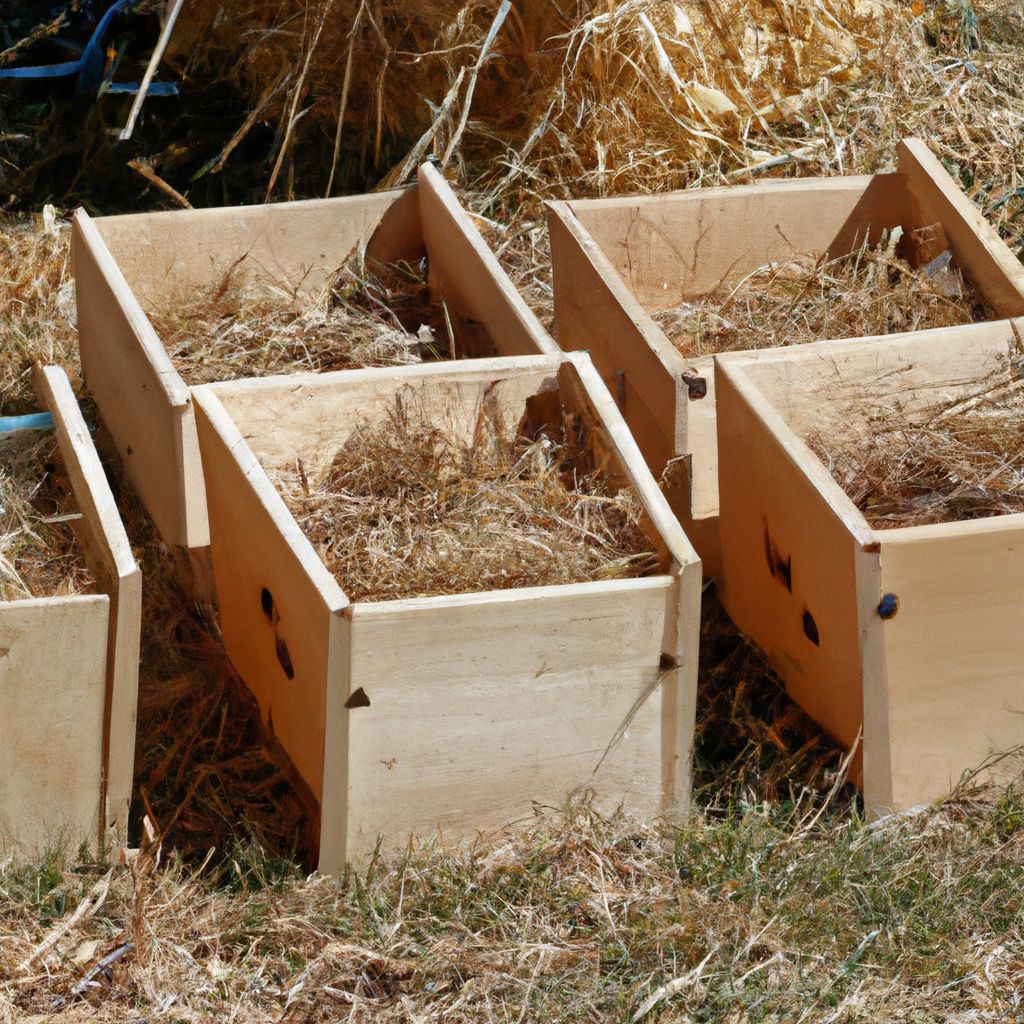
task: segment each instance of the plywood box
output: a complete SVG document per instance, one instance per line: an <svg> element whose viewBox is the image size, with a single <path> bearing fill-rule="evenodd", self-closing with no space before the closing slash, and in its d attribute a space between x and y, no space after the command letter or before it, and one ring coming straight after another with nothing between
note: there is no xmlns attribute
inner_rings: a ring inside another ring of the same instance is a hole
<svg viewBox="0 0 1024 1024"><path fill-rule="evenodd" d="M903 336L717 356L720 513L724 581L720 597L737 626L765 651L793 698L834 736L851 746L863 728L863 791L871 809L906 808L940 797L988 756L1024 743L1024 630L1024 513L882 529L871 525L806 441L827 438L830 462L846 439L857 439L858 452L868 450L885 420L897 415L913 423L996 386L1014 391L1024 355L1021 321L999 321Z"/></svg>
<svg viewBox="0 0 1024 1024"><path fill-rule="evenodd" d="M96 451L63 370L50 366L37 374L39 398L53 417L63 463L80 516L74 532L95 583L94 592L56 597L44 596L0 602L0 849L34 853L60 844L97 843L108 826L124 827L130 802L134 756L141 611L141 578Z"/></svg>
<svg viewBox="0 0 1024 1024"><path fill-rule="evenodd" d="M685 359L652 317L660 311L700 298L721 284L735 282L772 260L845 255L865 240L874 245L883 231L900 225L908 241L916 230L938 224L956 264L997 317L1024 314L1024 269L920 139L900 143L898 172L863 176L771 181L749 186L688 190L662 195L549 203L556 337L562 349L589 350L657 478L674 458L667 480L670 500L711 575L719 574L716 402L713 356ZM935 253L923 251L907 257L923 262Z"/></svg>
<svg viewBox="0 0 1024 1024"><path fill-rule="evenodd" d="M194 392L210 514L212 552L225 644L235 666L257 698L264 718L320 806L320 867L329 871L373 849L378 834L401 844L410 833L458 836L495 828L531 812L533 802L558 806L572 790L593 789L600 805L654 814L685 811L689 795L701 578L700 564L586 356L570 358L520 357L244 381L197 387ZM359 429L378 423L398 402L423 405L456 436L472 439L485 402L508 424L517 424L527 408L572 415L597 462L631 489L642 506L644 529L658 560L654 575L633 579L369 602L351 601L301 529L268 475L302 462L311 479Z"/></svg>
<svg viewBox="0 0 1024 1024"><path fill-rule="evenodd" d="M78 210L72 228L81 357L86 383L119 450L127 472L166 542L189 548L206 548L209 538L204 489L190 392L144 310L190 303L216 289L228 276L252 295L318 294L353 253L364 250L369 266L428 260L431 293L444 300L455 337L465 354L510 355L556 353L556 346L522 299L441 175L428 165L420 170L418 185L409 189L354 197L247 207L180 211L96 218Z"/></svg>

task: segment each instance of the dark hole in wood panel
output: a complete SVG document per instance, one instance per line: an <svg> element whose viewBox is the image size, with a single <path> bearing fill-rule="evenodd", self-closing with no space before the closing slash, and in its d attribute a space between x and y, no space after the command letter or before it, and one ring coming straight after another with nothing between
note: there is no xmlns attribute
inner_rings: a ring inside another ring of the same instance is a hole
<svg viewBox="0 0 1024 1024"><path fill-rule="evenodd" d="M818 628L815 619L808 609L803 612L803 630L808 639L816 646L820 646L820 640Z"/></svg>
<svg viewBox="0 0 1024 1024"><path fill-rule="evenodd" d="M266 587L262 587L260 596L261 608L268 621L273 621L274 601L270 592Z"/></svg>
<svg viewBox="0 0 1024 1024"><path fill-rule="evenodd" d="M370 700L363 688L360 687L352 693L346 702L345 707L350 708L369 707L371 704Z"/></svg>
<svg viewBox="0 0 1024 1024"><path fill-rule="evenodd" d="M276 654L279 662L287 678L290 680L294 679L294 669L286 643L282 637L278 636L276 639Z"/></svg>

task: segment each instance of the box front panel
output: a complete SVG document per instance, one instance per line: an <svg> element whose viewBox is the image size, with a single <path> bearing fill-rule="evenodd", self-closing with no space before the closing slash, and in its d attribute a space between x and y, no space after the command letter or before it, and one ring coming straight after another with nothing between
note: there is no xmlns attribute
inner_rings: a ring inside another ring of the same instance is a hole
<svg viewBox="0 0 1024 1024"><path fill-rule="evenodd" d="M648 580L549 588L440 602L399 602L354 608L349 736L349 858L371 851L379 832L399 846L411 831L422 835L438 829L455 836L492 829L531 814L534 803L558 807L573 790L593 787L602 808L623 804L638 813L657 813L662 807L662 705L660 657L673 581L660 577Z"/></svg>
<svg viewBox="0 0 1024 1024"><path fill-rule="evenodd" d="M876 615L871 627L880 631L884 662L878 674L884 681L885 693L866 692L865 701L888 701L888 737L879 738L888 747L880 752L891 764L891 779L872 782L869 765L877 737L865 735L866 799L870 806L904 808L931 801L947 793L965 772L978 767L988 756L1024 744L1024 630L1021 626L1024 609L1024 517L1014 516L965 523L903 529L881 534L881 595L892 594L899 604L893 616L883 620ZM1005 775L1019 775L1019 760L1011 759L1001 765Z"/></svg>
<svg viewBox="0 0 1024 1024"><path fill-rule="evenodd" d="M100 805L109 601L104 595L33 600L0 604L0 849L17 849L29 856L64 843L72 853L79 842L95 843Z"/></svg>

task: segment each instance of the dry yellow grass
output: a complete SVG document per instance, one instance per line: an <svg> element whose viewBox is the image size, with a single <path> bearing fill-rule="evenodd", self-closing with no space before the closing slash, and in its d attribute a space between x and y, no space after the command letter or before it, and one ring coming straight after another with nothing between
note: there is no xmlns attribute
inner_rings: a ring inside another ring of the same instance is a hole
<svg viewBox="0 0 1024 1024"><path fill-rule="evenodd" d="M295 473L277 472L277 482L298 521L351 599L371 601L635 577L657 569L657 561L641 525L641 507L630 491L611 488L602 467L591 472L578 468L586 459L561 428L519 438L483 409L472 441L461 441L447 425L402 401L381 421L357 430L339 450L321 479L308 479L299 465Z"/></svg>

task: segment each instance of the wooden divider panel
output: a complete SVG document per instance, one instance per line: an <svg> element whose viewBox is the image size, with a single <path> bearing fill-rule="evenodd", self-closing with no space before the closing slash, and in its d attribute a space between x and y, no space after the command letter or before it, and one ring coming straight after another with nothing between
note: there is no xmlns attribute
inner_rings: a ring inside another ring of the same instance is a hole
<svg viewBox="0 0 1024 1024"><path fill-rule="evenodd" d="M17 852L29 858L63 845L73 853L80 842L95 843L100 819L108 631L111 603L105 594L0 602L0 849Z"/></svg>
<svg viewBox="0 0 1024 1024"><path fill-rule="evenodd" d="M190 397L160 341L88 215L79 210L73 220L72 251L76 286L79 344L85 381L115 442L126 471L164 539L173 546L206 547L209 541L202 473Z"/></svg>
<svg viewBox="0 0 1024 1024"><path fill-rule="evenodd" d="M338 584L324 566L216 396L213 385L195 388L199 436L208 483L207 495L211 517L211 550L219 600L222 632L230 659L255 696L265 720L316 798L322 796L325 723L327 694L338 672L343 672L345 653L331 650L332 619L349 605Z"/></svg>
<svg viewBox="0 0 1024 1024"><path fill-rule="evenodd" d="M857 592L857 551L872 540L869 529L824 468L800 440L792 436L779 416L727 357L720 357L716 367L719 388L720 518L724 579L720 592L723 605L737 626L764 649L796 702L834 736L849 746L857 737L863 720Z"/></svg>
<svg viewBox="0 0 1024 1024"><path fill-rule="evenodd" d="M418 175L423 233L429 257L430 284L461 318L482 325L489 335L499 356L542 354L557 355L559 350L512 282L441 174L429 164L420 167Z"/></svg>
<svg viewBox="0 0 1024 1024"><path fill-rule="evenodd" d="M50 366L36 373L36 388L45 406L50 410L83 528L77 531L95 578L110 602L107 644L102 760L105 784L106 824L126 829L132 790L136 734L142 586L141 576L102 465L64 370Z"/></svg>
<svg viewBox="0 0 1024 1024"><path fill-rule="evenodd" d="M894 616L882 622L875 617L882 638L888 726L889 787L866 788L865 801L873 808L902 809L941 797L957 784L963 773L980 766L987 757L1024 745L1024 632L1021 628L1021 610L1024 605L1024 514L969 521L875 532L881 541L881 595L894 595L899 605ZM1019 775L1020 761L1010 759L993 775L1004 783ZM876 699L869 688L864 701Z"/></svg>
<svg viewBox="0 0 1024 1024"><path fill-rule="evenodd" d="M150 307L191 300L204 291L217 286L229 272L251 289L274 288L286 293L318 293L352 253L368 242L391 207L405 194L401 190L345 198L105 217L93 222L138 299ZM390 225L391 248L410 248L404 222L409 219L410 204L405 204L401 225Z"/></svg>
<svg viewBox="0 0 1024 1024"><path fill-rule="evenodd" d="M531 816L533 803L559 807L569 791L596 788L606 810L622 801L639 813L658 814L662 809L660 657L669 577L587 584L357 606L353 607L352 674L370 703L349 712L349 858L372 851L379 831L397 844L407 830L463 835Z"/></svg>
<svg viewBox="0 0 1024 1024"><path fill-rule="evenodd" d="M574 201L568 205L644 309L652 313L713 291L723 281L734 280L769 261L803 253L825 254L860 202L873 177L865 176L768 181L753 185L688 190L653 196Z"/></svg>

